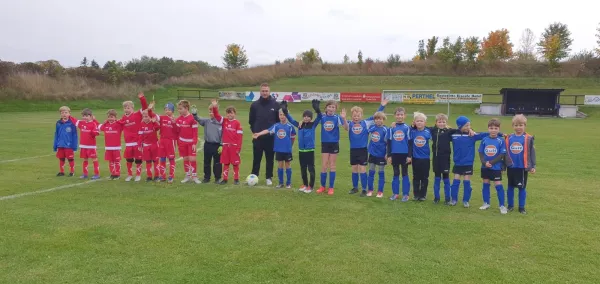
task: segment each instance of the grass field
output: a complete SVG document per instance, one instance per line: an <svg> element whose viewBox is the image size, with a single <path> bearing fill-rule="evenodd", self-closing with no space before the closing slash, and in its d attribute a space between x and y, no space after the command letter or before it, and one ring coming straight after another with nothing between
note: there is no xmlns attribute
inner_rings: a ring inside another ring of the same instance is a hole
<svg viewBox="0 0 600 284"><path fill-rule="evenodd" d="M178 184L170 185L103 180L85 183L77 178L57 178L58 162L51 151L57 111L38 111L33 113L0 113L0 132L4 133L0 155L0 283L400 283L597 283L600 278L600 218L598 182L600 148L593 142L600 139L600 119L595 114L584 120L530 118L527 131L535 135L538 155L538 173L530 178L528 189L528 216L515 213L500 216L494 192L490 211L481 211L481 181L474 177L471 209L432 204L430 185L428 202L390 202L392 168L387 168L386 199L362 198L346 194L351 186L349 164L347 134L342 134L335 196L323 196L264 187L264 164L261 170L261 187ZM452 106L453 120L459 113L470 115L475 130L485 130L488 117L473 116L473 106ZM249 174L251 165L250 134L245 132L241 176ZM91 102L99 119L109 107L120 108L119 102ZM234 102L243 126L247 128L248 103ZM445 110L437 106L407 106L409 114L417 108L429 114ZM291 111L297 118L309 104L292 104ZM173 92L165 90L157 93L156 101L165 102ZM299 166L294 160L294 186L300 186ZM510 118L501 118L504 132L510 132ZM315 83L314 91L330 90L325 83ZM75 115L86 102L72 102ZM101 175L107 177L107 164L101 160ZM372 113L377 105L366 105L366 113ZM77 174L81 174L81 161L77 158ZM209 101L192 101L201 107ZM182 168L180 164L176 174L181 178ZM103 138L99 137L99 149L103 147ZM53 102L41 107L54 108ZM273 86L285 87L284 81Z"/></svg>

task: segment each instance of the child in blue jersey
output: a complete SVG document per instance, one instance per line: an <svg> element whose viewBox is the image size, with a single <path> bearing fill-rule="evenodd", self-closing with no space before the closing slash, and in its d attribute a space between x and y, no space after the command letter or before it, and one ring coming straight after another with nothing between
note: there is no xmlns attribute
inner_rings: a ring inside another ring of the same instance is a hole
<svg viewBox="0 0 600 284"><path fill-rule="evenodd" d="M336 175L336 162L339 151L340 132L339 130L346 122L345 118L346 114L345 109L338 115L335 113L337 109L337 103L334 101L327 101L325 109L325 114L320 118L321 128L322 159L321 178L321 186L317 191L317 193L322 193L326 190L327 170L329 170L329 184L328 195L333 195ZM314 107L316 112L320 108L318 103L312 107Z"/></svg>
<svg viewBox="0 0 600 284"><path fill-rule="evenodd" d="M490 206L490 181L494 181L495 187L498 195L499 207L501 214L506 214L507 210L504 204L504 189L502 183L502 171L504 162L504 158L506 154L506 148L504 144L504 140L498 136L501 122L497 119L491 119L488 123L488 130L489 136L482 139L479 148L479 156L482 164L481 171L481 177L483 180L482 194L484 203L480 208L482 210L487 210Z"/></svg>
<svg viewBox="0 0 600 284"><path fill-rule="evenodd" d="M383 125L386 118L385 114L382 112L377 112L374 116L374 120L375 124L370 127L368 131L370 139L370 142L368 146L368 151L369 155L368 160L369 169L368 184L368 192L362 191L361 196L371 196L374 190L375 172L375 168L377 167L379 178L377 198L382 198L385 184L385 171L387 148L387 135L389 135L389 131L387 127Z"/></svg>
<svg viewBox="0 0 600 284"><path fill-rule="evenodd" d="M415 129L411 129L411 138L409 142L412 146L412 158L413 180L413 190L414 200L419 201L425 201L427 192L430 167L430 154L429 141L432 137L430 130L425 127L427 118L426 115L420 112L414 112L414 121Z"/></svg>
<svg viewBox="0 0 600 284"><path fill-rule="evenodd" d="M471 183L470 179L473 173L473 166L475 155L475 142L481 140L489 135L488 133L481 133L475 134L471 129L470 121L466 116L461 116L456 119L457 128L460 132L452 134L453 154L454 168L453 166L454 179L451 188L451 206L455 206L457 203L461 178L463 181L464 190L463 201L463 206L466 208L470 207L469 203L472 191ZM500 137L503 134L499 133Z"/></svg>
<svg viewBox="0 0 600 284"><path fill-rule="evenodd" d="M405 109L399 106L395 111L396 122L391 127L387 136L387 157L388 163L392 164L394 173L392 184L393 195L391 196L390 200L395 200L399 198L400 182L399 178L400 174L400 166L402 170L402 201L405 202L409 200L410 184L408 173L408 166L411 162L412 152L412 144L408 143L411 136L410 131L410 127L404 123L405 117Z"/></svg>
<svg viewBox="0 0 600 284"><path fill-rule="evenodd" d="M506 137L505 142L507 150L507 162L508 166L507 171L508 186L507 190L508 206L508 211L512 211L514 207L514 192L515 186L519 191L518 200L519 212L523 214L527 213L525 209L526 199L526 192L528 173L536 174L536 154L534 146L534 136L527 133L525 130L527 123L527 118L523 115L517 115L513 117L512 122L514 133Z"/></svg>
<svg viewBox="0 0 600 284"><path fill-rule="evenodd" d="M74 176L74 169L75 165L74 160L74 153L78 148L78 138L77 127L71 118L70 109L68 106L62 106L59 110L61 118L57 121L54 138L53 151L57 153L56 156L59 160L59 172L56 176L65 176L65 160L68 160L70 169L68 177Z"/></svg>
<svg viewBox="0 0 600 284"><path fill-rule="evenodd" d="M278 163L278 173L279 183L276 188L284 188L284 166L287 179L285 187L289 189L291 186L292 168L291 170L292 152L292 148L296 133L294 126L288 122L284 113L280 108L279 113L279 118L280 122L275 124L269 128L260 132L253 134L253 138L256 139L261 136L267 134L274 135L274 145L273 149L275 153L275 158Z"/></svg>
<svg viewBox="0 0 600 284"><path fill-rule="evenodd" d="M315 148L315 130L319 123L322 116L320 111L317 112L317 116L313 123L313 113L309 110L305 110L303 114L303 120L299 123L293 119L293 117L288 113L287 102L282 101L281 108L285 114L289 122L293 125L298 128L297 132L299 152L299 159L303 184L299 189L300 192L311 193L315 182L315 166L314 162L315 158L314 152ZM318 104L318 100L313 100L312 104ZM310 181L308 175L308 174L310 174Z"/></svg>
<svg viewBox="0 0 600 284"><path fill-rule="evenodd" d="M352 179L353 187L349 192L350 195L358 192L359 175L363 192L361 195L366 193L367 183L366 165L368 164L368 151L367 147L369 139L369 128L374 125L373 116L372 116L362 121L363 113L363 108L354 105L351 110L352 120L343 125L345 130L349 131L350 151L350 161L352 169ZM382 112L389 101L383 99L377 112Z"/></svg>

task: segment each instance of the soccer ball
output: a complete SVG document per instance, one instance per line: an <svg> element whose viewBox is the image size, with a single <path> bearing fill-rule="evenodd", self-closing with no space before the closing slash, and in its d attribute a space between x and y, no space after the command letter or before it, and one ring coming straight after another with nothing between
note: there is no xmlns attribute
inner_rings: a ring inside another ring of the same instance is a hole
<svg viewBox="0 0 600 284"><path fill-rule="evenodd" d="M254 186L259 183L259 179L256 175L252 174L247 177L246 181L249 186Z"/></svg>

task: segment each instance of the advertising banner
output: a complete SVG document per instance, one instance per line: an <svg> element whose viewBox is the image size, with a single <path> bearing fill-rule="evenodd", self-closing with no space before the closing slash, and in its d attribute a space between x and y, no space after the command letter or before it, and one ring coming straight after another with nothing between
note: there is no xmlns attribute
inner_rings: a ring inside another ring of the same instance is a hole
<svg viewBox="0 0 600 284"><path fill-rule="evenodd" d="M381 100L381 93L340 93L340 100L343 102L380 102Z"/></svg>
<svg viewBox="0 0 600 284"><path fill-rule="evenodd" d="M584 104L587 105L600 105L600 95L586 95L585 97Z"/></svg>
<svg viewBox="0 0 600 284"><path fill-rule="evenodd" d="M404 94L402 99L402 103L407 104L435 104L436 102L436 94Z"/></svg>
<svg viewBox="0 0 600 284"><path fill-rule="evenodd" d="M399 103L403 101L403 99L404 93L398 92L385 92L380 95L384 98L383 99L389 100L392 103Z"/></svg>
<svg viewBox="0 0 600 284"><path fill-rule="evenodd" d="M306 102L310 102L314 99L325 101L331 100L336 101L340 101L340 93L326 93L306 92L302 92L301 95L301 100Z"/></svg>
<svg viewBox="0 0 600 284"><path fill-rule="evenodd" d="M246 94L246 92L226 91L223 91L219 92L219 99L222 100L245 100Z"/></svg>
<svg viewBox="0 0 600 284"><path fill-rule="evenodd" d="M270 96L274 98L279 102L284 101L284 100L288 102L300 102L302 97L299 92L271 92ZM260 98L260 91L247 91L249 92L245 92L245 100L249 102L256 101Z"/></svg>
<svg viewBox="0 0 600 284"><path fill-rule="evenodd" d="M436 103L448 103L448 101L452 104L481 104L482 102L482 94L447 94L444 93L440 94L436 94Z"/></svg>

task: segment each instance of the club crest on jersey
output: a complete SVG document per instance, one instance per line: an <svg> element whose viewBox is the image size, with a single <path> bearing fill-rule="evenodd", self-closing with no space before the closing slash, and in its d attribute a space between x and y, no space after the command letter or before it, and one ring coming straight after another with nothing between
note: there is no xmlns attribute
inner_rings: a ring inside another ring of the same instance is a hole
<svg viewBox="0 0 600 284"><path fill-rule="evenodd" d="M374 132L373 134L372 132L371 139L374 142L379 142L381 138L380 134L378 132Z"/></svg>
<svg viewBox="0 0 600 284"><path fill-rule="evenodd" d="M405 137L405 135L403 131L399 130L398 130L394 132L393 137L395 141L403 141Z"/></svg>
<svg viewBox="0 0 600 284"><path fill-rule="evenodd" d="M284 139L287 135L286 131L282 129L279 129L277 132L277 137L280 139Z"/></svg>
<svg viewBox="0 0 600 284"><path fill-rule="evenodd" d="M426 143L426 139L422 136L417 136L414 141L415 145L418 147L423 147Z"/></svg>
<svg viewBox="0 0 600 284"><path fill-rule="evenodd" d="M324 123L323 126L326 131L332 131L334 128L334 123L330 121L328 121Z"/></svg>
<svg viewBox="0 0 600 284"><path fill-rule="evenodd" d="M363 130L363 127L359 124L357 124L352 127L352 132L357 135L361 134Z"/></svg>
<svg viewBox="0 0 600 284"><path fill-rule="evenodd" d="M513 142L510 146L510 151L514 154L520 154L523 150L523 145L521 143L517 142Z"/></svg>
<svg viewBox="0 0 600 284"><path fill-rule="evenodd" d="M485 155L489 157L493 157L494 156L498 153L498 149L493 145L487 145L484 150Z"/></svg>
<svg viewBox="0 0 600 284"><path fill-rule="evenodd" d="M68 133L70 133L72 131L71 127L68 127L64 130Z"/></svg>

